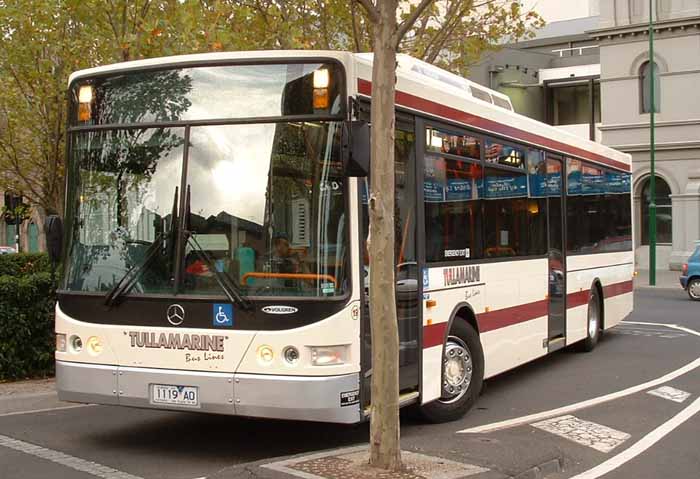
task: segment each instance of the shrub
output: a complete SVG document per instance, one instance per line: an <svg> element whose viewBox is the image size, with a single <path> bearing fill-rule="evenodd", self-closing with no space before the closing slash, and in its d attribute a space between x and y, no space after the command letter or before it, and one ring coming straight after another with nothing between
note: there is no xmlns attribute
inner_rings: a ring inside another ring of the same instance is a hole
<svg viewBox="0 0 700 479"><path fill-rule="evenodd" d="M46 255L32 254L0 255L0 380L15 379L52 375L54 370L54 329L53 312L55 301L55 292L48 269L49 263Z"/></svg>
<svg viewBox="0 0 700 479"><path fill-rule="evenodd" d="M0 276L18 276L50 271L50 262L47 253L22 253L18 254L12 254L0 255Z"/></svg>

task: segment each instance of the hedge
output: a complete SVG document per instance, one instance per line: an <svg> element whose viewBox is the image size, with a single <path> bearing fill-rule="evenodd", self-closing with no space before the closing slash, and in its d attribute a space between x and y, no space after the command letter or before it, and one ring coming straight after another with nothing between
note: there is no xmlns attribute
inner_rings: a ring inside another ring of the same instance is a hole
<svg viewBox="0 0 700 479"><path fill-rule="evenodd" d="M0 380L20 379L32 377L45 377L53 374L55 342L54 331L54 314L55 294L49 271L49 261L45 254L13 254L0 256Z"/></svg>
<svg viewBox="0 0 700 479"><path fill-rule="evenodd" d="M0 276L22 276L37 273L46 272L50 272L50 262L47 254L43 253L21 253L19 254L10 254L0 255Z"/></svg>

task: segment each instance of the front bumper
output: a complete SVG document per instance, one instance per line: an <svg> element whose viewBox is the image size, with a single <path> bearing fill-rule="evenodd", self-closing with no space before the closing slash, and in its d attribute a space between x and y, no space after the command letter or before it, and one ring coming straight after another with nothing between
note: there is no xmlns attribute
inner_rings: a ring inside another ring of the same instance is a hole
<svg viewBox="0 0 700 479"><path fill-rule="evenodd" d="M680 283L683 288L683 289L687 289L688 277L686 276L680 276Z"/></svg>
<svg viewBox="0 0 700 479"><path fill-rule="evenodd" d="M135 407L192 411L265 418L301 420L340 423L358 423L361 419L360 403L341 406L341 397L348 398L343 393L359 391L359 377L357 373L338 376L317 377L219 373L127 367L56 361L56 382L59 399L65 401L130 406ZM151 384L163 384L197 386L199 394L199 406L167 406L150 402Z"/></svg>

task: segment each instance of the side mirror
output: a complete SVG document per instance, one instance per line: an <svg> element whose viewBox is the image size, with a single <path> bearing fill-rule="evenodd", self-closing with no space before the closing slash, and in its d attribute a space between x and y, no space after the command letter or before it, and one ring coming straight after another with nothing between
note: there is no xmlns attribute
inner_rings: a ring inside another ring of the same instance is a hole
<svg viewBox="0 0 700 479"><path fill-rule="evenodd" d="M368 176L370 165L370 127L368 123L364 121L346 121L343 128L342 143L342 160L344 175L347 177L364 177Z"/></svg>
<svg viewBox="0 0 700 479"><path fill-rule="evenodd" d="M61 218L56 215L48 215L45 221L45 226L44 230L45 232L48 252L52 265L54 265L60 262L62 252L63 240L63 224Z"/></svg>

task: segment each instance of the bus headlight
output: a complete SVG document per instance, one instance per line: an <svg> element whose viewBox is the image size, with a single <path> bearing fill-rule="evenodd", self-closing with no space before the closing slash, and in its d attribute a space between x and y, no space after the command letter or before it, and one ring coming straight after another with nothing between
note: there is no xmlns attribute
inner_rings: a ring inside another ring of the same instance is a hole
<svg viewBox="0 0 700 479"><path fill-rule="evenodd" d="M289 346L284 349L283 355L286 362L290 365L296 365L298 362L300 357L299 352L294 346Z"/></svg>
<svg viewBox="0 0 700 479"><path fill-rule="evenodd" d="M257 356L260 363L267 365L272 362L274 358L274 354L273 350L270 346L266 345L260 345L257 350Z"/></svg>
<svg viewBox="0 0 700 479"><path fill-rule="evenodd" d="M343 345L333 346L311 347L311 359L312 365L317 366L340 365L345 363L346 359L347 346Z"/></svg>
<svg viewBox="0 0 700 479"><path fill-rule="evenodd" d="M88 352L93 356L98 356L103 350L103 346L99 337L91 336L87 341L86 345Z"/></svg>
<svg viewBox="0 0 700 479"><path fill-rule="evenodd" d="M76 335L74 335L70 337L69 345L70 343L70 348L72 352L77 353L81 352L83 345L82 341L80 337Z"/></svg>
<svg viewBox="0 0 700 479"><path fill-rule="evenodd" d="M56 333L56 351L59 352L66 352L67 342L66 338L66 334L60 333Z"/></svg>

